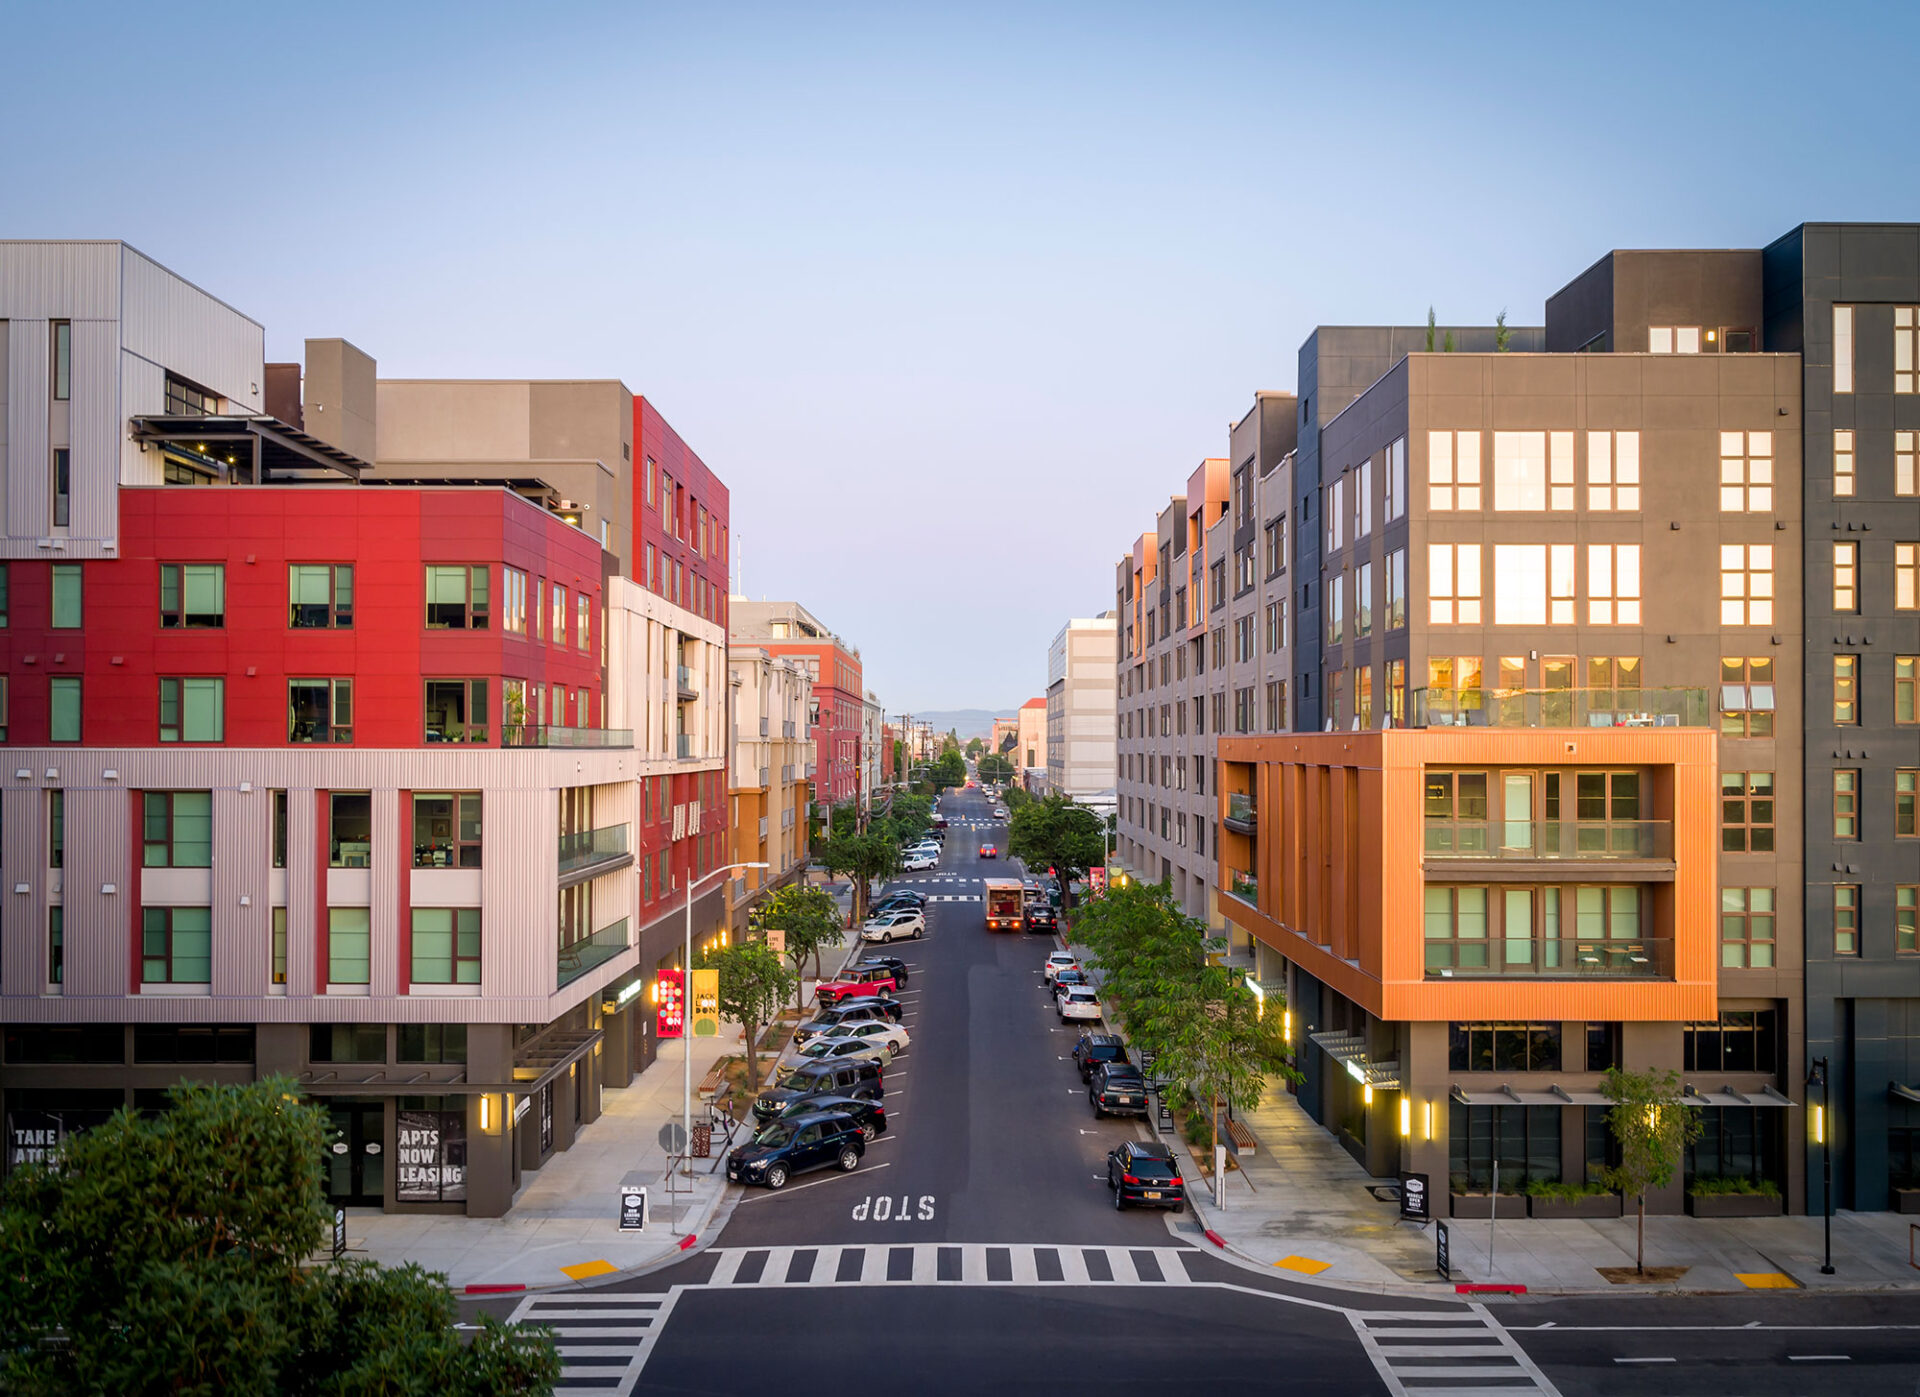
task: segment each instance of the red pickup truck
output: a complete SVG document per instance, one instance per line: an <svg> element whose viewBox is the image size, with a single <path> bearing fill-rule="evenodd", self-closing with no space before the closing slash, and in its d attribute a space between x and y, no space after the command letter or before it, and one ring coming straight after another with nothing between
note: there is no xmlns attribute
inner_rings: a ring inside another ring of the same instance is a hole
<svg viewBox="0 0 1920 1397"><path fill-rule="evenodd" d="M897 990L897 983L891 970L883 966L855 966L837 980L820 984L816 991L816 999L822 1004L831 1005L847 998L859 996L890 996Z"/></svg>

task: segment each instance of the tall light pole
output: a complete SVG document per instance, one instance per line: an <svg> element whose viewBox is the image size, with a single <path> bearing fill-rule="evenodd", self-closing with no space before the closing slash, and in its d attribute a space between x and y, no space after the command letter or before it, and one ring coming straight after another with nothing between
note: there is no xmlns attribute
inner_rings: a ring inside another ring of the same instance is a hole
<svg viewBox="0 0 1920 1397"><path fill-rule="evenodd" d="M683 1175L691 1177L691 1104L692 1094L691 1071L691 981L692 916L694 893L697 886L721 874L744 868L766 869L771 866L767 861L737 863L713 870L699 878L689 878L685 906L685 948L683 965L682 1010L683 1066Z"/></svg>
<svg viewBox="0 0 1920 1397"><path fill-rule="evenodd" d="M1834 1275L1831 1247L1831 1227L1833 1211L1831 1142L1829 1059L1825 1055L1814 1059L1807 1085L1818 1085L1821 1091L1821 1102L1815 1117L1815 1141L1822 1147L1823 1177L1823 1230L1824 1238L1823 1259L1820 1274Z"/></svg>

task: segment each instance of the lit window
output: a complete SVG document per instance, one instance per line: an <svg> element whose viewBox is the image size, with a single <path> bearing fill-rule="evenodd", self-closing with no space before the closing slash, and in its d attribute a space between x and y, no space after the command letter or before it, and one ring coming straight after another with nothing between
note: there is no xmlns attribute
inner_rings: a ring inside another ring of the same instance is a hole
<svg viewBox="0 0 1920 1397"><path fill-rule="evenodd" d="M1544 511L1547 507L1547 434L1540 432L1495 432L1494 437L1494 508L1498 511ZM1569 474L1568 506L1571 506L1571 479Z"/></svg>
<svg viewBox="0 0 1920 1397"><path fill-rule="evenodd" d="M1640 545L1602 545L1588 545L1587 553L1589 613L1588 624L1640 625L1641 621L1640 602Z"/></svg>
<svg viewBox="0 0 1920 1397"><path fill-rule="evenodd" d="M1481 546L1477 544L1429 544L1429 623L1477 625L1481 623L1482 575Z"/></svg>
<svg viewBox="0 0 1920 1397"><path fill-rule="evenodd" d="M1920 307L1895 307L1894 312L1894 390L1896 394L1910 394L1920 390L1920 345L1916 343L1916 336L1920 336Z"/></svg>
<svg viewBox="0 0 1920 1397"><path fill-rule="evenodd" d="M1763 657L1723 657L1721 663L1721 735L1727 737L1771 737L1774 733L1774 715L1777 705L1773 660Z"/></svg>
<svg viewBox="0 0 1920 1397"><path fill-rule="evenodd" d="M1854 310L1852 306L1834 305L1833 310L1833 391L1837 394L1854 392L1853 351Z"/></svg>
<svg viewBox="0 0 1920 1397"><path fill-rule="evenodd" d="M1720 435L1720 507L1723 512L1772 512L1772 432L1743 433L1723 431Z"/></svg>
<svg viewBox="0 0 1920 1397"><path fill-rule="evenodd" d="M1721 624L1726 625L1771 625L1773 620L1773 548L1769 545L1722 544L1721 549Z"/></svg>
<svg viewBox="0 0 1920 1397"><path fill-rule="evenodd" d="M1916 446L1920 444L1920 432L1910 431L1896 431L1894 435L1895 495L1911 497L1920 492L1920 484L1917 480L1916 461Z"/></svg>
<svg viewBox="0 0 1920 1397"><path fill-rule="evenodd" d="M1857 724L1859 720L1858 691L1858 657L1854 655L1834 655L1833 660L1833 690L1832 703L1833 721L1837 724Z"/></svg>
<svg viewBox="0 0 1920 1397"><path fill-rule="evenodd" d="M1910 724L1920 722L1920 656L1895 656L1894 663L1894 715L1896 724Z"/></svg>
<svg viewBox="0 0 1920 1397"><path fill-rule="evenodd" d="M1894 565L1894 605L1896 610L1912 610L1920 608L1920 543L1896 543Z"/></svg>
<svg viewBox="0 0 1920 1397"><path fill-rule="evenodd" d="M1701 349L1701 329L1696 326L1649 327L1649 352L1657 354L1698 354Z"/></svg>
<svg viewBox="0 0 1920 1397"><path fill-rule="evenodd" d="M1597 511L1634 511L1639 509L1639 444L1637 432L1608 432L1594 431L1588 433L1588 508Z"/></svg>
<svg viewBox="0 0 1920 1397"><path fill-rule="evenodd" d="M1895 771L1895 784L1894 834L1896 838L1920 838L1920 812L1915 805L1920 799L1920 769L1907 768Z"/></svg>
<svg viewBox="0 0 1920 1397"><path fill-rule="evenodd" d="M1833 577L1832 586L1832 606L1835 613L1850 614L1858 611L1858 543L1844 542L1832 544Z"/></svg>
<svg viewBox="0 0 1920 1397"><path fill-rule="evenodd" d="M1850 430L1836 430L1834 434L1833 451L1833 494L1837 497L1849 497L1855 494L1854 432Z"/></svg>
<svg viewBox="0 0 1920 1397"><path fill-rule="evenodd" d="M1448 432L1435 431L1428 434L1429 509L1435 511L1478 511L1481 507L1481 435L1478 431Z"/></svg>
<svg viewBox="0 0 1920 1397"><path fill-rule="evenodd" d="M1516 545L1494 545L1494 623L1500 625L1543 625L1547 619L1547 546L1538 544Z"/></svg>

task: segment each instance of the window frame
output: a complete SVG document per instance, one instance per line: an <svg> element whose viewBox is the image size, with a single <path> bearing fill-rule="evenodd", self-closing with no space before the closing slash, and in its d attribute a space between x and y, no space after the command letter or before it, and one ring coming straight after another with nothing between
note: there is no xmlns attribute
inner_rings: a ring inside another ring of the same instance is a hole
<svg viewBox="0 0 1920 1397"><path fill-rule="evenodd" d="M429 630L485 631L491 629L492 597L490 564L423 563L423 628ZM457 604L435 600L436 582L446 583L455 580L445 574L459 574L461 599L458 605L458 619L452 619L450 608ZM442 608L441 619L436 620L436 607Z"/></svg>
<svg viewBox="0 0 1920 1397"><path fill-rule="evenodd" d="M224 629L225 611L224 563L160 563L159 600L160 624L162 629ZM219 608L217 612L197 612L190 609L188 599L192 577L196 573L212 573L218 590ZM169 606L169 592L173 602ZM209 616L215 619L200 619Z"/></svg>
<svg viewBox="0 0 1920 1397"><path fill-rule="evenodd" d="M1774 678L1775 662L1772 656L1722 656L1721 661L1720 708L1722 737L1768 738L1775 737L1775 719L1778 709L1778 681ZM1736 714L1740 716L1740 731L1732 731L1729 718ZM1734 672L1727 667L1737 662L1740 667L1737 680L1730 677ZM1759 666L1765 666L1766 679L1755 678ZM1729 707L1729 701L1737 696L1740 702L1740 707ZM1764 704L1755 701L1764 697Z"/></svg>
<svg viewBox="0 0 1920 1397"><path fill-rule="evenodd" d="M142 791L141 829L142 839L141 867L146 868L211 868L213 841L211 791L180 790ZM198 845L190 839L183 840L180 827L182 822L204 821L204 843ZM182 797L199 800L203 809L181 812ZM194 852L197 847L200 853L196 862Z"/></svg>
<svg viewBox="0 0 1920 1397"><path fill-rule="evenodd" d="M49 630L84 629L85 603L84 569L81 563L52 563L49 599ZM70 605L70 619L61 619Z"/></svg>
<svg viewBox="0 0 1920 1397"><path fill-rule="evenodd" d="M50 516L51 527L55 529L67 529L71 527L72 482L71 447L52 447L49 464Z"/></svg>
<svg viewBox="0 0 1920 1397"><path fill-rule="evenodd" d="M371 790L329 790L328 795L327 824L328 858L327 868L332 869L359 869L373 867L373 804ZM355 799L363 800L366 804L366 837L364 841L357 839L343 840L339 831L342 801ZM365 842L365 863L346 862L345 845L358 845Z"/></svg>
<svg viewBox="0 0 1920 1397"><path fill-rule="evenodd" d="M1850 498L1855 495L1857 486L1856 473L1855 435L1854 429L1834 429L1833 434L1832 457L1832 493L1835 498Z"/></svg>
<svg viewBox="0 0 1920 1397"><path fill-rule="evenodd" d="M1722 969L1774 969L1777 964L1779 901L1774 888L1769 886L1722 886L1718 925ZM1765 963L1755 959L1755 947L1764 948ZM1767 935L1758 937L1753 932L1763 924ZM1728 934L1735 927L1740 929L1740 935ZM1764 905L1759 905L1761 899L1755 895L1764 895Z"/></svg>
<svg viewBox="0 0 1920 1397"><path fill-rule="evenodd" d="M141 984L211 984L211 908L207 906L143 906L141 925ZM204 955L183 954L178 943L183 935L205 940ZM180 972L183 960L189 973L197 962L204 961L205 974L195 978ZM184 913L190 921L195 913L206 921L203 927L178 925Z"/></svg>
<svg viewBox="0 0 1920 1397"><path fill-rule="evenodd" d="M158 739L163 745L216 745L224 742L224 676L164 676L159 678L158 719ZM192 692L209 693L213 696L213 727L211 735L191 735L188 730L190 686L195 686ZM174 721L167 722L170 710Z"/></svg>
<svg viewBox="0 0 1920 1397"><path fill-rule="evenodd" d="M1858 842L1862 839L1860 795L1860 768L1835 768L1832 772L1832 841L1837 842Z"/></svg>
<svg viewBox="0 0 1920 1397"><path fill-rule="evenodd" d="M85 712L83 679L79 676L57 675L49 678L49 745L71 745L84 744ZM71 694L71 724L62 724L61 719L63 705L60 695Z"/></svg>
<svg viewBox="0 0 1920 1397"><path fill-rule="evenodd" d="M489 679L485 677L422 677L422 723L423 743L431 745L489 746L492 728ZM440 735L434 735L431 724L435 688L452 685L460 690L462 715L459 720L462 736L447 736L449 729L443 725Z"/></svg>
<svg viewBox="0 0 1920 1397"><path fill-rule="evenodd" d="M328 906L328 920L327 983L330 988L335 985L371 985L371 908L367 906ZM343 955L343 948L363 950L361 956ZM352 968L356 963L361 967L358 979L352 977ZM356 917L360 920L358 925L350 925ZM348 966L348 973L342 973L342 965Z"/></svg>
<svg viewBox="0 0 1920 1397"><path fill-rule="evenodd" d="M1721 603L1720 623L1723 627L1748 625L1759 626L1774 624L1774 547L1767 544L1722 543L1720 547Z"/></svg>
<svg viewBox="0 0 1920 1397"><path fill-rule="evenodd" d="M1833 955L1838 956L1857 957L1861 954L1860 935L1861 886L1857 884L1836 884L1832 886L1833 938Z"/></svg>
<svg viewBox="0 0 1920 1397"><path fill-rule="evenodd" d="M1920 839L1920 768L1902 767L1895 769L1893 787L1893 834L1896 839Z"/></svg>
<svg viewBox="0 0 1920 1397"><path fill-rule="evenodd" d="M1832 570L1830 596L1831 608L1835 614L1848 615L1858 613L1860 604L1859 575L1859 544L1853 541L1841 541L1832 543Z"/></svg>
<svg viewBox="0 0 1920 1397"><path fill-rule="evenodd" d="M345 630L354 628L354 564L288 562L287 630ZM296 601L296 572L312 569L325 569L327 590L326 615L323 622L308 623L299 619L295 607L318 607L318 603ZM346 598L344 608L341 603L343 579Z"/></svg>
<svg viewBox="0 0 1920 1397"><path fill-rule="evenodd" d="M1920 542L1897 541L1894 546L1893 585L1893 610L1898 611L1920 611Z"/></svg>
<svg viewBox="0 0 1920 1397"><path fill-rule="evenodd" d="M1893 669L1893 722L1897 725L1913 725L1920 722L1920 656L1908 655L1895 655Z"/></svg>
<svg viewBox="0 0 1920 1397"><path fill-rule="evenodd" d="M353 742L353 677L320 677L298 676L288 678L288 744L293 745L347 745ZM296 736L296 722L293 692L296 687L322 686L326 688L327 700L325 736L301 738ZM345 699L346 723L339 722L343 695Z"/></svg>
<svg viewBox="0 0 1920 1397"><path fill-rule="evenodd" d="M410 941L409 958L410 984L481 986L482 968L482 917L480 907L412 907L409 918ZM438 974L434 963L442 959L437 955L423 963L423 940L441 935L438 930L421 926L423 917L431 918L444 915L448 921L444 934L446 938L445 975Z"/></svg>
<svg viewBox="0 0 1920 1397"><path fill-rule="evenodd" d="M1719 509L1721 513L1772 513L1774 478L1773 434L1770 430L1750 432L1723 430L1719 432L1720 444Z"/></svg>
<svg viewBox="0 0 1920 1397"><path fill-rule="evenodd" d="M413 792L411 799L413 867L417 869L442 868L477 869L483 867L483 854L485 818L483 793L479 791ZM440 811L422 810L422 802L446 802L447 835L439 836L429 829L423 842L421 821L441 818ZM471 805L473 832L469 837L469 801ZM445 860L436 860L436 853L445 853Z"/></svg>
<svg viewBox="0 0 1920 1397"><path fill-rule="evenodd" d="M1832 686L1831 717L1833 724L1841 726L1857 726L1861 722L1860 685L1860 657L1856 654L1843 652L1832 655Z"/></svg>
<svg viewBox="0 0 1920 1397"><path fill-rule="evenodd" d="M1483 505L1485 482L1483 432L1478 430L1460 431L1437 431L1429 430L1427 451L1428 512L1480 512Z"/></svg>
<svg viewBox="0 0 1920 1397"><path fill-rule="evenodd" d="M1485 610L1485 549L1480 543L1430 543L1428 547L1427 592L1430 625L1483 625ZM1472 589L1465 587L1471 560Z"/></svg>
<svg viewBox="0 0 1920 1397"><path fill-rule="evenodd" d="M1775 773L1770 771L1723 771L1720 777L1722 853L1775 853L1778 812Z"/></svg>

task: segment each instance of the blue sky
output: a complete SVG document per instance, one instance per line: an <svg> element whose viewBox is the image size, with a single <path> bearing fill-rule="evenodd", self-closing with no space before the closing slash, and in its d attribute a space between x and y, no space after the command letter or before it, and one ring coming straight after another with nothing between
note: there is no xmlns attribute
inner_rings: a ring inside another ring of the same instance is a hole
<svg viewBox="0 0 1920 1397"><path fill-rule="evenodd" d="M270 358L296 358L307 335L345 335L397 377L615 376L650 397L729 485L747 593L797 597L862 649L870 685L890 708L1012 707L1044 689L1045 646L1064 619L1110 605L1114 562L1262 388L1293 388L1297 346L1315 324L1492 319L1537 325L1545 296L1613 246L1756 246L1804 219L1920 219L1912 95L1920 11L1908 6L1654 5L427 6L11 6L0 125L9 131L0 237L123 237L266 324Z"/></svg>

